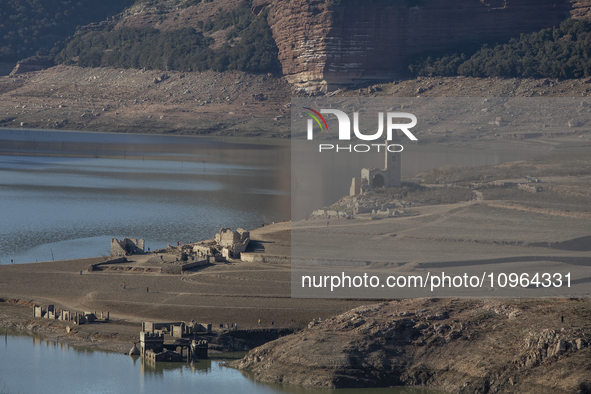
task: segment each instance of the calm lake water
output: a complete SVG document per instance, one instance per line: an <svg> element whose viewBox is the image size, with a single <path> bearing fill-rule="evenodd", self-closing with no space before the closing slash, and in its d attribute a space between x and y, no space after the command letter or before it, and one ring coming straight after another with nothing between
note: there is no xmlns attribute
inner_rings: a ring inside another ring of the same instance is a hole
<svg viewBox="0 0 591 394"><path fill-rule="evenodd" d="M289 146L285 144L238 143L202 138L97 133L0 130L0 210L3 216L0 231L0 264L21 263L98 256L110 253L110 238L143 238L152 250L181 242L185 243L212 238L223 227L252 229L273 221L290 220Z"/></svg>
<svg viewBox="0 0 591 394"><path fill-rule="evenodd" d="M153 365L144 362L140 359L118 354L72 347L62 343L58 343L24 335L10 335L4 338L4 332L0 330L0 393L15 394L58 393L62 394L75 393L139 393L143 394L156 393L214 393L267 394L283 393L306 394L432 394L436 392L426 390L401 388L325 390L283 385L263 384L255 382L240 372L220 365L220 361L207 360L191 364L175 363L160 363Z"/></svg>

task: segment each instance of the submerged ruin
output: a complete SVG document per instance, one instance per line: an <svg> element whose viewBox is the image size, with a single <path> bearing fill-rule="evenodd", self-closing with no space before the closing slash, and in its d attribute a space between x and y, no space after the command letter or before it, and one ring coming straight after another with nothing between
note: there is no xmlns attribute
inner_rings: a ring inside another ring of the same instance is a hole
<svg viewBox="0 0 591 394"><path fill-rule="evenodd" d="M208 344L206 340L198 339L198 335L207 334L211 334L212 328L212 324L176 322L163 323L143 322L140 334L140 345L139 349L134 345L130 352L130 355L140 355L141 357L154 362L190 362L196 360L208 358Z"/></svg>
<svg viewBox="0 0 591 394"><path fill-rule="evenodd" d="M77 325L99 322L105 323L109 322L109 311L105 313L101 311L100 314L95 311L91 312L72 312L69 310L58 309L52 304L50 304L45 311L42 306L34 305L33 310L33 317L72 322Z"/></svg>

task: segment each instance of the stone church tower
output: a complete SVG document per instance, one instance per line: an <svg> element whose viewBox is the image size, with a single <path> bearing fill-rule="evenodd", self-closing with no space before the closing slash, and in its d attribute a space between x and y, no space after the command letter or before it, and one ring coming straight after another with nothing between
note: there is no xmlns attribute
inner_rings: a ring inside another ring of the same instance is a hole
<svg viewBox="0 0 591 394"><path fill-rule="evenodd" d="M350 190L350 195L352 196L361 194L364 190L380 188L401 187L401 152L389 152L386 146L400 143L400 139L395 135L392 141L384 141L385 145L383 146L384 162L385 167L383 169L375 168L363 168L361 171L361 178L353 178Z"/></svg>

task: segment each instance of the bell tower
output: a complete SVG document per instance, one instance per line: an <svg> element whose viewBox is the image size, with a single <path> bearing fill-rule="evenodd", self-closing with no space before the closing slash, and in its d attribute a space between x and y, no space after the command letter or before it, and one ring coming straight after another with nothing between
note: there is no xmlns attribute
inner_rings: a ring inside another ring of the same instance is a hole
<svg viewBox="0 0 591 394"><path fill-rule="evenodd" d="M385 140L385 163L384 174L386 178L385 187L401 187L401 152L390 152L387 147L393 144L398 144L400 141L395 133L392 141ZM392 150L398 150L393 148Z"/></svg>
<svg viewBox="0 0 591 394"><path fill-rule="evenodd" d="M361 178L353 178L350 190L350 196L362 194L364 190L386 187L401 187L401 152L389 152L388 146L396 144L391 150L396 151L401 146L399 137L394 133L392 141L384 140L384 144L380 144L380 149L384 149L385 168L363 168L361 171Z"/></svg>

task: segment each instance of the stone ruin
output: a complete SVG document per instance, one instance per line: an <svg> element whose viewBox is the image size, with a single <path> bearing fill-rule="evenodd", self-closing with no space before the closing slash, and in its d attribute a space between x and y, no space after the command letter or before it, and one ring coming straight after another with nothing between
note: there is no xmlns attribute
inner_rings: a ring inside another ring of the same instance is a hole
<svg viewBox="0 0 591 394"><path fill-rule="evenodd" d="M210 323L205 324L193 322L189 323L183 322L167 322L163 323L147 322L142 322L142 332L147 332L154 333L158 332L177 338L187 338L192 336L197 333L204 333L211 334L212 330L212 324Z"/></svg>
<svg viewBox="0 0 591 394"><path fill-rule="evenodd" d="M145 239L129 238L125 238L121 241L115 238L111 238L111 256L122 256L136 254L143 254L145 246Z"/></svg>
<svg viewBox="0 0 591 394"><path fill-rule="evenodd" d="M362 194L367 191L373 189L382 188L401 187L401 152L389 152L386 146L392 144L399 144L400 140L398 136L394 135L391 141L385 141L384 147L384 160L385 166L383 169L375 168L363 168L361 171L361 178L353 178L351 183L349 195L354 196Z"/></svg>
<svg viewBox="0 0 591 394"><path fill-rule="evenodd" d="M100 315L96 311L92 312L77 312L73 313L68 310L59 310L54 307L54 305L48 305L47 310L43 310L42 306L34 305L34 317L73 322L78 325L96 322L109 322L109 311L106 312L106 316L101 310Z"/></svg>
<svg viewBox="0 0 591 394"><path fill-rule="evenodd" d="M196 339L197 333L211 333L212 329L211 323L207 324L178 322L172 323L163 323L143 322L140 334L140 342L139 355L148 360L155 362L178 362L185 361L190 362L194 360L208 358L208 341ZM175 340L171 343L165 344L166 337Z"/></svg>
<svg viewBox="0 0 591 394"><path fill-rule="evenodd" d="M250 232L240 228L233 232L230 228L222 228L219 233L215 237L215 242L221 249L220 251L225 258L234 258L239 259L242 252L245 252L250 240Z"/></svg>

